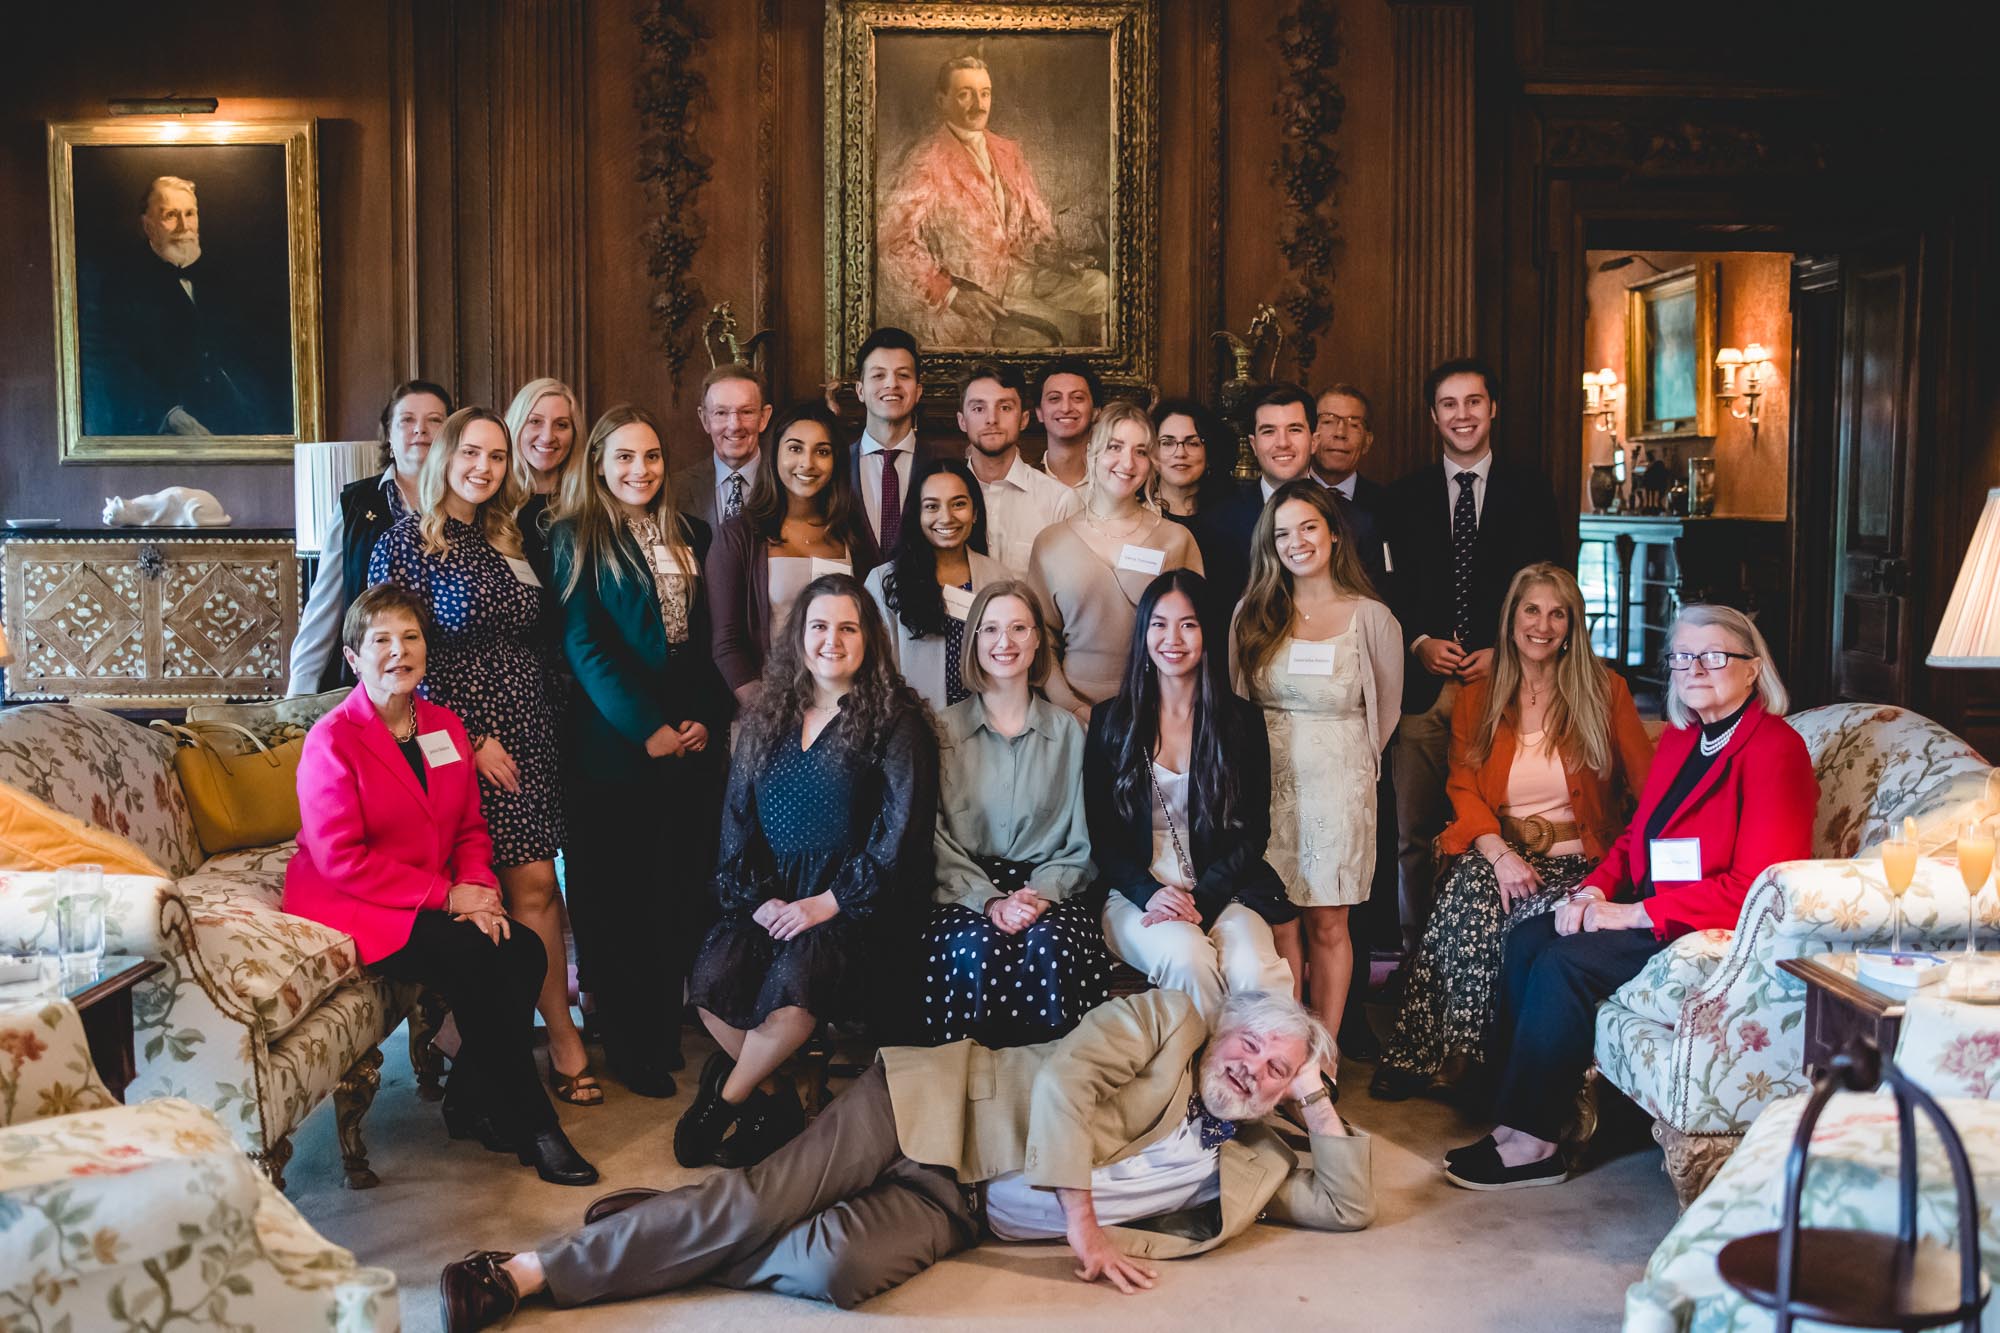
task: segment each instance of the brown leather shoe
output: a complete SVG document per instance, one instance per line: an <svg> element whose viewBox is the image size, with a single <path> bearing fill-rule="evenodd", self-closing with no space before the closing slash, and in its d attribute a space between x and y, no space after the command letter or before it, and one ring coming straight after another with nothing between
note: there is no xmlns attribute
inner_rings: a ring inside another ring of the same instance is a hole
<svg viewBox="0 0 2000 1333"><path fill-rule="evenodd" d="M641 1187L634 1187L610 1192L593 1201L584 1212L584 1225L589 1226L616 1215L651 1198L664 1194L663 1190Z"/></svg>
<svg viewBox="0 0 2000 1333"><path fill-rule="evenodd" d="M502 1323L516 1311L521 1300L514 1282L501 1266L513 1254L500 1251L471 1252L463 1260L444 1266L439 1281L440 1310L445 1333L473 1333Z"/></svg>

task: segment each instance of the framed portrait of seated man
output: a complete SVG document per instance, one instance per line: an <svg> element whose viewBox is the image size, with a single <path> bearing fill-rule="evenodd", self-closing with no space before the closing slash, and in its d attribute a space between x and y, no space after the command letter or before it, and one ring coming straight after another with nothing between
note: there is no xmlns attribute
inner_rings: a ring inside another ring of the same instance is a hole
<svg viewBox="0 0 2000 1333"><path fill-rule="evenodd" d="M1154 0L1075 0L1071 3L890 4L869 0L833 0L827 11L828 368L847 374L853 352L875 326L903 326L922 344L926 379L948 384L968 360L997 357L1036 363L1060 352L1084 355L1109 378L1145 382L1153 377L1157 297L1156 221L1158 205L1157 13Z"/></svg>
<svg viewBox="0 0 2000 1333"><path fill-rule="evenodd" d="M311 121L257 122L124 118L49 124L48 131L60 450L62 462L291 460L296 442L324 435L316 135Z"/></svg>

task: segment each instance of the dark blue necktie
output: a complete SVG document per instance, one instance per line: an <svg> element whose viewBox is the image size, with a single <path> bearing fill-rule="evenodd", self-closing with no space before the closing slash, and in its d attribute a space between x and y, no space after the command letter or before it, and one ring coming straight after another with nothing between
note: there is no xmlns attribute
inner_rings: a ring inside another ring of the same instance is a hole
<svg viewBox="0 0 2000 1333"><path fill-rule="evenodd" d="M1457 473L1455 480L1459 490L1453 508L1451 533L1454 616L1454 637L1460 645L1467 644L1470 630L1473 557L1478 528L1478 521L1474 485L1477 475L1468 470Z"/></svg>
<svg viewBox="0 0 2000 1333"><path fill-rule="evenodd" d="M1238 1128L1237 1122L1218 1118L1209 1113L1197 1094L1190 1097L1187 1119L1198 1122L1200 1146L1206 1151L1234 1138Z"/></svg>

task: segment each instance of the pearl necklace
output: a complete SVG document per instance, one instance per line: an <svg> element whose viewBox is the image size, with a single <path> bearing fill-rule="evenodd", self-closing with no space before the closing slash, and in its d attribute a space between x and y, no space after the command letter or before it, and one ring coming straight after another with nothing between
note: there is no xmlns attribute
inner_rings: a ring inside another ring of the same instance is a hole
<svg viewBox="0 0 2000 1333"><path fill-rule="evenodd" d="M1720 753L1727 744L1740 724L1740 716L1730 727L1712 739L1704 733L1698 743L1703 756L1711 758Z"/></svg>

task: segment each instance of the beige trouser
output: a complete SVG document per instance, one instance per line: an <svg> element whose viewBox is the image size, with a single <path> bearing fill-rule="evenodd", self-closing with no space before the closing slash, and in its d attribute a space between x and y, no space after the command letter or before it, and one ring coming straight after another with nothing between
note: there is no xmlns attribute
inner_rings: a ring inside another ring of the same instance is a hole
<svg viewBox="0 0 2000 1333"><path fill-rule="evenodd" d="M1213 1021L1228 993L1265 990L1290 996L1294 984L1290 968L1277 953L1271 927L1259 914L1235 901L1227 905L1208 929L1180 920L1143 925L1144 910L1116 891L1109 894L1103 914L1104 931L1112 951L1156 986L1181 990L1193 997L1203 1018Z"/></svg>

